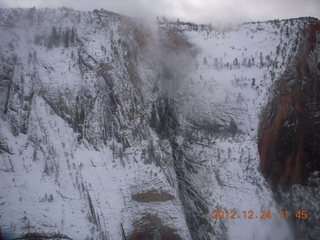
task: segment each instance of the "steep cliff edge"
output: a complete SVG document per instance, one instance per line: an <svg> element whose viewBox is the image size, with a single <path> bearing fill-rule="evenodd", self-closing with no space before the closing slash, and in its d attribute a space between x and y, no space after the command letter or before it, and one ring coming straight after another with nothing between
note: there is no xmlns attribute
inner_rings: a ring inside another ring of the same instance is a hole
<svg viewBox="0 0 320 240"><path fill-rule="evenodd" d="M303 32L302 38L298 45L297 53L275 85L273 94L270 101L261 115L258 146L259 146L260 164L261 169L264 174L272 183L275 195L283 207L294 213L298 212L303 208L308 210L310 216L305 221L293 220L297 227L297 231L300 239L314 239L320 234L320 227L314 223L320 216L320 210L318 204L312 204L320 201L319 189L320 177L319 173L320 169L320 24L319 20L309 18L307 27Z"/></svg>
<svg viewBox="0 0 320 240"><path fill-rule="evenodd" d="M259 140L259 151L262 171L276 184L286 186L297 183L307 184L309 177L315 172L320 170L320 121L319 117L320 111L320 57L319 53L320 29L320 22L315 20L310 20L308 28L304 32L303 39L300 41L296 55L276 84L273 98L264 112L261 117Z"/></svg>

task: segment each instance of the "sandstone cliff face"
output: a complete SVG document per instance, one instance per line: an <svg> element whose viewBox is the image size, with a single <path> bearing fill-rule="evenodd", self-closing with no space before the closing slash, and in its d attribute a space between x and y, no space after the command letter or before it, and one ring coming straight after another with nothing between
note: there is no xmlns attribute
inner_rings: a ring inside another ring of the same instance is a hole
<svg viewBox="0 0 320 240"><path fill-rule="evenodd" d="M261 115L258 144L260 159L260 166L262 171L266 177L272 183L274 194L279 204L285 209L294 214L304 209L308 211L308 218L303 221L293 218L294 230L298 239L316 239L320 233L320 225L315 223L320 216L320 211L319 204L315 204L320 201L319 184L320 176L319 172L320 168L320 70L319 66L320 60L320 22L314 19L308 20L308 26L303 32L302 38L298 46L297 53L282 75L276 83L274 89L274 93Z"/></svg>
<svg viewBox="0 0 320 240"><path fill-rule="evenodd" d="M320 22L315 20L310 20L309 25L305 31L299 44L296 55L276 84L272 98L266 109L261 116L259 139L259 150L261 165L261 169L267 177L271 179L274 184L287 187L296 183L308 184L308 179L315 172L320 170L320 70L319 66L320 62Z"/></svg>

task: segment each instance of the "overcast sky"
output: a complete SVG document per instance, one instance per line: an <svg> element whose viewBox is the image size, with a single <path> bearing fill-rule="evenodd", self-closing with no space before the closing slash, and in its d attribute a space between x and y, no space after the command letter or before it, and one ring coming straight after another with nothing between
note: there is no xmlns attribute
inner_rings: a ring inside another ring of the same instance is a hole
<svg viewBox="0 0 320 240"><path fill-rule="evenodd" d="M174 19L179 19L185 21L191 21L201 23L206 23L210 22L215 23L235 23L247 21L251 21L290 18L304 16L311 16L320 18L320 0L0 0L0 7L31 7L35 6L36 8L45 7L59 7L64 6L82 10L90 10L104 8L104 9L128 15L151 18L157 16L167 16Z"/></svg>

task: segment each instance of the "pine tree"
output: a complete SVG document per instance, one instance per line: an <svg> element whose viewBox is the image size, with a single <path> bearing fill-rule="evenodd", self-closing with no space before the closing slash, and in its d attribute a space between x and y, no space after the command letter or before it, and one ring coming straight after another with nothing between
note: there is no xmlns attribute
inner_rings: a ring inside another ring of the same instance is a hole
<svg viewBox="0 0 320 240"><path fill-rule="evenodd" d="M252 78L252 86L255 86L255 78Z"/></svg>
<svg viewBox="0 0 320 240"><path fill-rule="evenodd" d="M289 28L290 27L286 26L286 33L285 31L286 37L289 37Z"/></svg>
<svg viewBox="0 0 320 240"><path fill-rule="evenodd" d="M70 35L70 31L68 28L65 32L64 37L64 47L67 48L69 47L69 41Z"/></svg>
<svg viewBox="0 0 320 240"><path fill-rule="evenodd" d="M70 41L72 45L75 43L75 32L74 28L72 28L71 33Z"/></svg>
<svg viewBox="0 0 320 240"><path fill-rule="evenodd" d="M207 59L208 58L204 57L203 62L204 65L207 65Z"/></svg>
<svg viewBox="0 0 320 240"><path fill-rule="evenodd" d="M51 35L50 33L48 44L48 48L51 48L55 46L56 47L58 47L60 43L60 35L55 27L53 26L51 30Z"/></svg>

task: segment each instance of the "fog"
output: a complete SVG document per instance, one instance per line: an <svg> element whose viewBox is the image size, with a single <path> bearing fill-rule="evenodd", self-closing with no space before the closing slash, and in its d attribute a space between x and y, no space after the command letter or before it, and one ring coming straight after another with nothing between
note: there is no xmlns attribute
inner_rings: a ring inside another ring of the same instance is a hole
<svg viewBox="0 0 320 240"><path fill-rule="evenodd" d="M90 10L104 8L104 9L132 16L152 19L157 16L166 16L173 19L179 19L183 21L191 21L199 23L210 23L217 24L234 23L250 21L277 19L289 18L305 16L310 16L320 18L320 0L227 0L138 0L90 0L92 1L83 0L0 0L0 7L34 7L38 8L47 7L61 7L63 6L81 10Z"/></svg>

